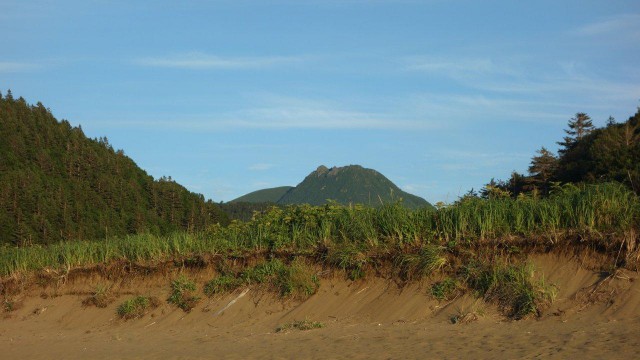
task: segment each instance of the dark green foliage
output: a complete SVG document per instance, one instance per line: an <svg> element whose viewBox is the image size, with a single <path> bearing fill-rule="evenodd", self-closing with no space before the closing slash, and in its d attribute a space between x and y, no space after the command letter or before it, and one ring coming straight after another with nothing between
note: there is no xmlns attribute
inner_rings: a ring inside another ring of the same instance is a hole
<svg viewBox="0 0 640 360"><path fill-rule="evenodd" d="M640 193L640 108L637 113L626 122L611 124L605 128L601 128L593 131L575 144L572 148L568 149L560 159L560 164L557 177L560 181L567 182L594 181L617 181L622 182L633 188L636 193Z"/></svg>
<svg viewBox="0 0 640 360"><path fill-rule="evenodd" d="M283 186L281 187L269 188L256 191L250 193L242 196L231 201L231 203L241 202L252 203L277 203L283 196L287 192L294 188L290 186Z"/></svg>
<svg viewBox="0 0 640 360"><path fill-rule="evenodd" d="M594 130L594 126L590 117L585 113L576 113L575 117L568 121L568 129L564 130L567 136L565 136L562 142L557 143L564 148L560 149L560 153L563 154L572 148L580 141L586 136L590 134Z"/></svg>
<svg viewBox="0 0 640 360"><path fill-rule="evenodd" d="M432 285L431 290L431 295L438 300L442 301L443 300L450 300L456 293L459 289L460 285L457 280L453 278L448 277Z"/></svg>
<svg viewBox="0 0 640 360"><path fill-rule="evenodd" d="M195 307L199 300L199 298L193 294L196 292L196 286L194 282L184 276L180 276L180 277L172 281L171 286L171 292L170 296L167 300L168 302L173 304L180 308L185 312L189 312Z"/></svg>
<svg viewBox="0 0 640 360"><path fill-rule="evenodd" d="M559 184L587 182L588 183L614 181L623 183L640 195L640 109L624 123L618 123L610 118L604 128L595 128L587 114L579 113L569 121L567 132L568 136L559 144L564 147L559 150L560 156L557 158L543 147L532 159L529 171L531 176L524 176L514 172L508 182L492 180L486 187L494 187L507 192L514 198L522 194L529 194L535 196L547 196Z"/></svg>
<svg viewBox="0 0 640 360"><path fill-rule="evenodd" d="M48 244L65 240L88 240L139 233L166 234L178 230L197 230L226 220L224 213L211 201L206 202L202 196L190 192L169 178L162 178L156 182L120 150L115 151L106 138L88 139L80 127L72 127L67 120L58 121L42 104L31 106L21 98L17 100L5 97L0 100L0 244L22 245L27 244Z"/></svg>
<svg viewBox="0 0 640 360"><path fill-rule="evenodd" d="M297 204L324 205L331 201L346 205L351 204L363 204L371 206L379 206L390 203L394 203L402 199L402 204L409 208L432 207L427 201L417 196L406 193L377 171L356 165L328 168L324 166L319 167L305 178L301 183L285 192L275 203L282 205ZM281 190L285 188L275 188ZM276 189L267 189L271 191Z"/></svg>
<svg viewBox="0 0 640 360"><path fill-rule="evenodd" d="M531 184L544 194L548 194L550 189L550 182L556 174L558 164L558 160L555 155L554 155L543 146L541 149L537 151L537 155L532 158L529 170Z"/></svg>
<svg viewBox="0 0 640 360"><path fill-rule="evenodd" d="M224 203L220 203L219 206L228 216L230 220L249 221L257 214L265 212L271 208L278 205L274 203L250 202L238 202L234 201L232 202Z"/></svg>

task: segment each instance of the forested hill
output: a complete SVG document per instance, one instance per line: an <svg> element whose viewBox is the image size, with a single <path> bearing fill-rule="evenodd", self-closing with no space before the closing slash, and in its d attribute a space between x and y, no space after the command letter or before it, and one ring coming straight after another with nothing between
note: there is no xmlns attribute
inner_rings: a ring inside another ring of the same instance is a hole
<svg viewBox="0 0 640 360"><path fill-rule="evenodd" d="M202 195L192 193L168 177L155 181L121 150L114 150L106 138L88 139L80 127L72 127L66 120L58 121L40 102L36 106L28 105L23 98L14 99L10 91L5 96L0 95L0 244L24 244L49 243L65 240L95 239L144 232L162 234L181 229L191 230L200 229L215 223L228 221L225 215L215 203L205 200Z"/></svg>
<svg viewBox="0 0 640 360"><path fill-rule="evenodd" d="M417 196L404 192L383 175L375 170L364 168L358 165L348 165L350 166L328 168L322 165L307 176L300 184L288 191L278 200L278 204L300 204L305 203L313 205L324 205L329 199L342 204L362 204L376 206L386 203L391 203L401 199L404 206L411 208L432 207L427 201Z"/></svg>

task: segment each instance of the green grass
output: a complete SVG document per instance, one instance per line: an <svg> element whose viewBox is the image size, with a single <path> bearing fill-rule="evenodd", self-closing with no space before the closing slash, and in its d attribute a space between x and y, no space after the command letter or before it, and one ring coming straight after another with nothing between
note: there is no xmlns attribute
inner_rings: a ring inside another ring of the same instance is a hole
<svg viewBox="0 0 640 360"><path fill-rule="evenodd" d="M421 279L439 271L452 277L460 287L471 289L488 301L497 304L516 319L539 311L553 296L553 289L531 275L532 270L516 261L528 248L562 246L579 239L580 245L613 255L617 261L614 266L638 266L634 248L640 228L640 202L638 196L618 183L597 184L557 188L549 198L523 197L519 198L469 199L436 209L408 209L398 204L387 204L378 208L359 206L341 206L334 203L315 207L306 205L272 209L248 222L235 221L226 227L215 225L202 232L180 232L167 236L139 235L93 241L71 241L44 246L0 247L0 276L6 278L43 270L55 277L62 277L74 269L118 262L152 265L172 260L178 266L188 266L189 259L216 259L220 263L240 263L268 259L250 267L229 266L221 270L221 275L205 284L203 291L208 296L231 291L242 286L260 285L269 287L284 297L308 297L318 290L317 268L342 270L353 281L374 273L396 276L406 281ZM170 302L187 311L198 301L194 282L182 277L173 282ZM467 255L486 245L501 251L506 264L488 264L489 258L483 262ZM432 286L432 296L447 300L452 284L441 282Z"/></svg>
<svg viewBox="0 0 640 360"><path fill-rule="evenodd" d="M319 279L315 273L314 269L301 258L296 258L288 265L277 259L266 261L245 269L237 275L227 274L223 274L206 283L204 289L205 294L209 296L234 290L239 287L255 284L264 284L272 288L283 297L292 297L300 299L304 299L314 294L317 290L319 286Z"/></svg>
<svg viewBox="0 0 640 360"><path fill-rule="evenodd" d="M206 231L194 233L180 232L165 237L145 234L95 241L72 241L53 244L48 246L0 247L0 277L46 269L60 273L74 268L121 261L151 263L211 254L233 255L249 252L281 252L286 251L312 255L324 248L330 250L323 255L327 263L347 270L353 279L364 276L369 252L417 248L432 244L441 246L453 244L457 247L481 241L519 238L524 239L542 239L548 243L557 244L573 236L579 236L588 242L611 247L619 247L624 238L637 231L640 220L640 203L637 196L622 186L614 183L576 187L567 187L544 199L527 198L513 199L471 199L435 210L429 209L410 210L394 203L378 208L329 204L324 206L291 206L283 209L275 208L249 222L234 222L227 227L213 226Z"/></svg>
<svg viewBox="0 0 640 360"><path fill-rule="evenodd" d="M400 252L396 258L395 265L399 272L401 278L408 280L424 278L443 267L446 263L446 259L442 254L443 247L431 245L426 245L414 252Z"/></svg>
<svg viewBox="0 0 640 360"><path fill-rule="evenodd" d="M431 295L438 300L442 301L445 300L451 300L460 289L460 285L457 279L448 277L443 280L435 283L431 287Z"/></svg>
<svg viewBox="0 0 640 360"><path fill-rule="evenodd" d="M298 320L278 326L276 329L276 332L285 332L291 330L299 330L304 331L321 328L325 326L323 323L306 319L304 320Z"/></svg>
<svg viewBox="0 0 640 360"><path fill-rule="evenodd" d="M226 293L234 290L243 285L241 280L231 275L223 275L213 279L205 284L203 291L207 296L212 296L216 294Z"/></svg>
<svg viewBox="0 0 640 360"><path fill-rule="evenodd" d="M171 293L167 301L168 302L177 306L186 312L190 312L197 304L200 298L195 295L197 288L194 281L184 276L181 276L171 282Z"/></svg>
<svg viewBox="0 0 640 360"><path fill-rule="evenodd" d="M150 310L157 307L159 304L158 298L143 296L137 296L123 302L117 309L117 314L123 319L130 319L139 318L143 316Z"/></svg>
<svg viewBox="0 0 640 360"><path fill-rule="evenodd" d="M554 285L548 284L542 279L535 279L533 266L526 264L498 264L484 265L472 264L465 268L464 274L467 285L486 300L498 304L509 317L520 319L532 315L537 315L555 299L557 289Z"/></svg>

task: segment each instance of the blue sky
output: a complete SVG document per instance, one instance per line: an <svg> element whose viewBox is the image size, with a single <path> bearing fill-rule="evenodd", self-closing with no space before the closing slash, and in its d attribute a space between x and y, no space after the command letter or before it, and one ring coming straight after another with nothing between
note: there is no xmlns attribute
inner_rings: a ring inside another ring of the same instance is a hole
<svg viewBox="0 0 640 360"><path fill-rule="evenodd" d="M380 171L402 188L433 202L452 201L472 187L478 189L493 177L507 179L513 169L525 173L532 155L542 146L555 150L568 120L577 112L586 112L601 126L610 115L623 122L640 106L640 1L487 1L465 0L386 1L346 0L234 1L0 0L0 91L7 89L33 103L40 101L58 117L80 125L89 137L105 136L155 177L169 175L188 188L216 201L226 201L259 188L296 184L321 163L328 166L358 164Z"/></svg>

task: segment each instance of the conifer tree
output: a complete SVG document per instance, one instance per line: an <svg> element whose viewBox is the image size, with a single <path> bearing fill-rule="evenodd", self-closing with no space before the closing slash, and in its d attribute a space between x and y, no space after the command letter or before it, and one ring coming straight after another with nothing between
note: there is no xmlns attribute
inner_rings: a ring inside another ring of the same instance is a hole
<svg viewBox="0 0 640 360"><path fill-rule="evenodd" d="M557 143L564 148L560 149L560 153L564 153L570 149L579 141L594 130L594 126L590 117L585 113L576 113L575 117L568 121L568 129L565 129L565 133L568 135L564 137L562 142Z"/></svg>
<svg viewBox="0 0 640 360"><path fill-rule="evenodd" d="M548 150L544 147L536 152L539 155L533 157L528 170L531 177L531 183L544 193L547 193L551 179L558 166L558 159Z"/></svg>

